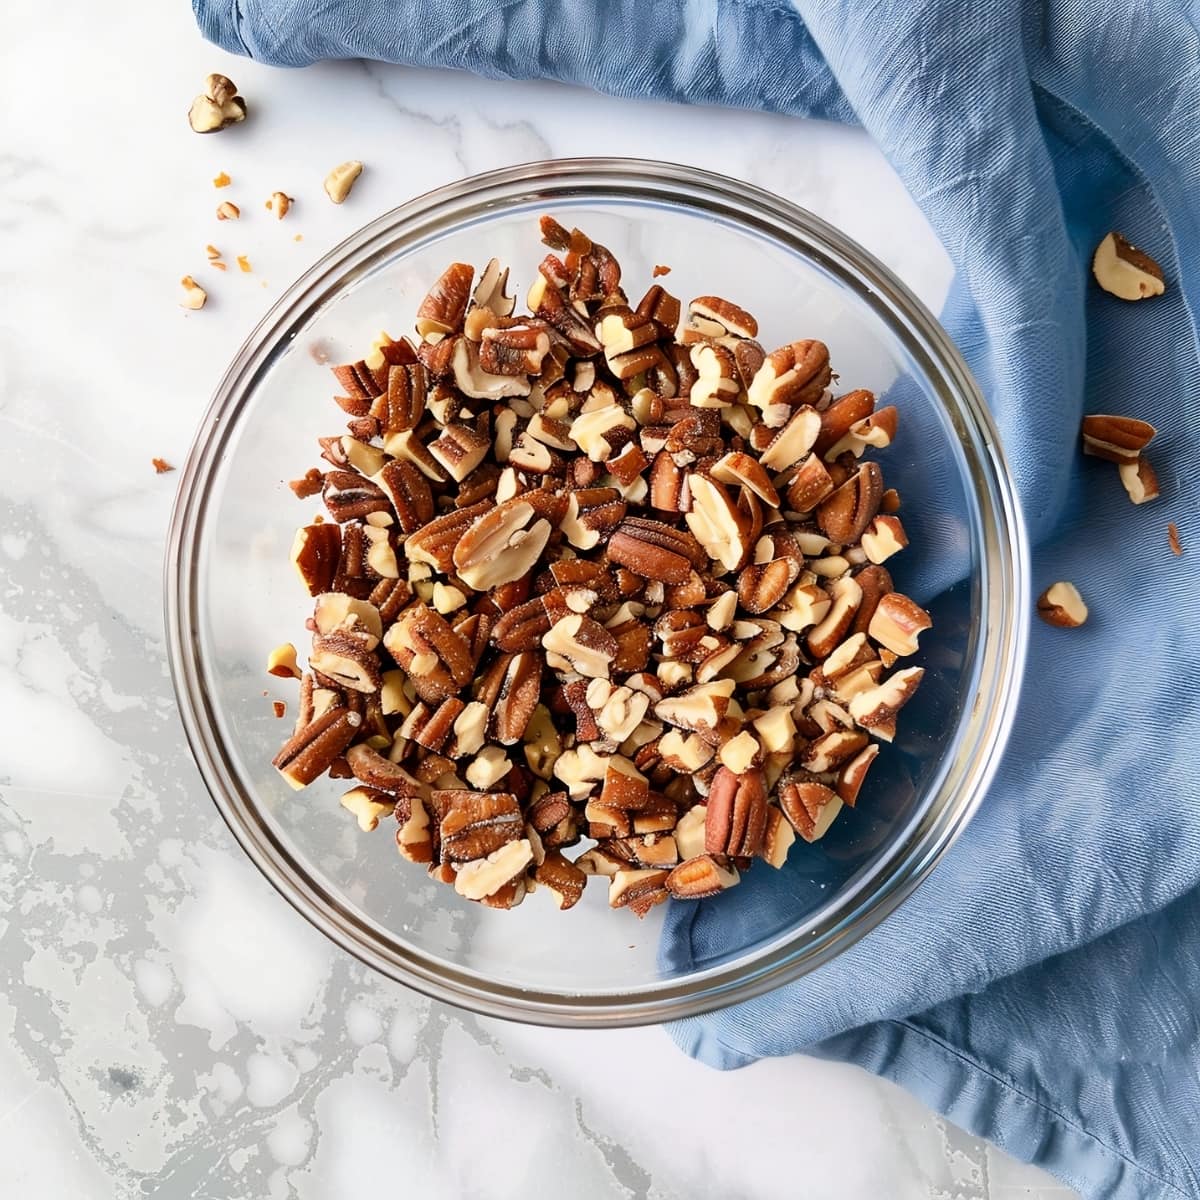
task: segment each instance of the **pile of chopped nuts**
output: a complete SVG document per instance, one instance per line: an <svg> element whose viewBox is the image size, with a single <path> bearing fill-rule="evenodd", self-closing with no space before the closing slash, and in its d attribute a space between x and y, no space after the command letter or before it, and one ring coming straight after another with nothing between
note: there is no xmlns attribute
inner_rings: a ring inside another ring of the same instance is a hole
<svg viewBox="0 0 1200 1200"><path fill-rule="evenodd" d="M295 789L327 774L357 781L341 802L366 831L394 814L400 853L467 898L510 909L541 884L564 910L577 902L590 875L607 877L610 904L643 914L666 897L705 898L732 886L757 857L779 868L796 836L814 842L858 795L871 765L924 675L921 667L895 667L932 623L927 613L895 589L884 562L907 544L896 495L866 452L892 442L898 414L862 389L835 396L827 347L800 340L765 353L753 316L719 296L682 303L656 283L632 306L609 250L546 216L540 224L548 253L519 316L501 264L449 266L418 308L415 343L381 336L366 359L334 367L349 433L320 439L327 466L294 482L298 497L320 494L328 514L297 530L291 557L314 603L307 671L281 646L270 659L275 673L300 676L299 721L273 763Z"/></svg>

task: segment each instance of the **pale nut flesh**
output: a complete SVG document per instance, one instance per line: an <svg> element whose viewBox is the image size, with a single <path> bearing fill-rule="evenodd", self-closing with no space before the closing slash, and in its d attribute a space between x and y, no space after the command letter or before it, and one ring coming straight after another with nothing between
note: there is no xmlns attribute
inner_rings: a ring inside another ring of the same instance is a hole
<svg viewBox="0 0 1200 1200"><path fill-rule="evenodd" d="M331 201L336 204L341 204L346 200L364 168L362 161L350 160L340 164L328 173L324 181L324 190Z"/></svg>

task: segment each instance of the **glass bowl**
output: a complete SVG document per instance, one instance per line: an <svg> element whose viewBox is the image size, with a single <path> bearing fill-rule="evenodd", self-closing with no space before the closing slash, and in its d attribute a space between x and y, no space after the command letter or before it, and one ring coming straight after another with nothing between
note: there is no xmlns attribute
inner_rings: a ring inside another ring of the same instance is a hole
<svg viewBox="0 0 1200 1200"><path fill-rule="evenodd" d="M690 168L628 160L572 160L525 165L465 180L406 203L355 234L304 275L252 333L218 386L182 475L166 562L166 610L171 666L186 733L211 795L244 850L288 901L335 942L377 970L426 994L482 1013L554 1025L624 1025L678 1018L750 998L816 967L860 938L910 893L966 825L997 763L1011 723L1027 636L1026 557L1021 521L994 427L965 364L932 315L877 261L831 226L766 191ZM516 294L522 298L542 255L536 218L547 211L614 250L632 296L658 263L673 267L665 282L677 296L719 293L756 313L767 348L806 336L825 340L844 388L867 387L901 407L900 436L880 457L888 485L899 488L911 547L891 562L898 585L929 605L936 620L914 661L928 672L892 746L883 748L860 798L815 846L798 841L781 873L757 864L738 887L702 904L739 905L757 888L775 889L778 921L683 972L660 967L656 952L665 905L643 920L607 908L603 886L593 885L576 908L561 914L543 893L506 913L471 904L398 857L389 828L363 835L336 799L350 784L323 781L295 794L269 765L291 722L277 720L264 693L294 702L295 693L264 673L265 654L281 640L304 645L308 604L288 560L293 534L318 501L298 502L285 484L317 461L316 437L340 431L344 418L332 403L334 383L325 363L357 359L379 330L407 333L422 295L448 262L499 259L512 266Z"/></svg>

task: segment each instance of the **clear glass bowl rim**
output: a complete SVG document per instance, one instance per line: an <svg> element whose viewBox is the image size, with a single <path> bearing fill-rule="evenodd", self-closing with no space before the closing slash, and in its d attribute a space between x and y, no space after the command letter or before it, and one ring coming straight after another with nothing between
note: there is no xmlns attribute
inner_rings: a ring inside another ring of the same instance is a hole
<svg viewBox="0 0 1200 1200"><path fill-rule="evenodd" d="M1014 719L1027 642L1028 549L1020 508L990 414L965 361L931 312L879 261L837 229L807 211L763 189L693 167L635 159L579 158L528 163L463 179L422 195L382 215L332 249L290 287L246 339L218 385L183 468L169 529L164 569L164 602L169 662L184 730L206 787L240 846L281 895L332 941L380 973L436 999L485 1015L561 1027L631 1026L680 1019L750 999L796 979L842 952L876 926L920 884L966 827L998 765ZM965 434L962 440L984 534L983 643L975 701L964 723L962 749L922 817L865 883L765 948L726 965L612 994L542 993L484 979L407 947L387 942L310 878L257 810L217 736L200 670L198 549L213 473L257 374L267 365L286 333L343 286L348 276L405 237L423 236L441 225L533 198L580 197L674 200L766 231L783 231L812 258L851 273L870 294L875 307L944 392Z"/></svg>

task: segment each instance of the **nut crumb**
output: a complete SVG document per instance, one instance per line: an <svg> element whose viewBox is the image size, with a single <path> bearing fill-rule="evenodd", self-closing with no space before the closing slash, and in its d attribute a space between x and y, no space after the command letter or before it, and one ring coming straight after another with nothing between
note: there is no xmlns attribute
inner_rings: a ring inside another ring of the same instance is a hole
<svg viewBox="0 0 1200 1200"><path fill-rule="evenodd" d="M156 473L161 474L170 472L176 469L168 461L160 457L154 457L151 461Z"/></svg>
<svg viewBox="0 0 1200 1200"><path fill-rule="evenodd" d="M272 706L276 718L281 719L286 715L286 703L277 699Z"/></svg>
<svg viewBox="0 0 1200 1200"><path fill-rule="evenodd" d="M243 273L252 273L252 266L247 256L243 255L238 255L236 259L238 266Z"/></svg>
<svg viewBox="0 0 1200 1200"><path fill-rule="evenodd" d="M656 278L665 276L671 273L672 268L668 265L656 264L652 271L652 277Z"/></svg>
<svg viewBox="0 0 1200 1200"><path fill-rule="evenodd" d="M1176 556L1181 556L1183 552L1178 527L1172 522L1167 525L1168 539L1172 553Z"/></svg>
<svg viewBox="0 0 1200 1200"><path fill-rule="evenodd" d="M213 180L213 186L216 188L224 188L228 186L232 183L231 177L222 170Z"/></svg>
<svg viewBox="0 0 1200 1200"><path fill-rule="evenodd" d="M303 477L290 481L288 486L299 499L306 499L318 493L322 490L324 479L323 473L316 468L310 468Z"/></svg>
<svg viewBox="0 0 1200 1200"><path fill-rule="evenodd" d="M294 235L294 241L299 242L303 240L303 235L298 233Z"/></svg>
<svg viewBox="0 0 1200 1200"><path fill-rule="evenodd" d="M217 219L221 221L230 220L236 220L240 218L240 210L237 205L229 201L223 201L217 206L216 213ZM218 177L225 178L228 183L228 177ZM225 186L218 183L216 186Z"/></svg>

